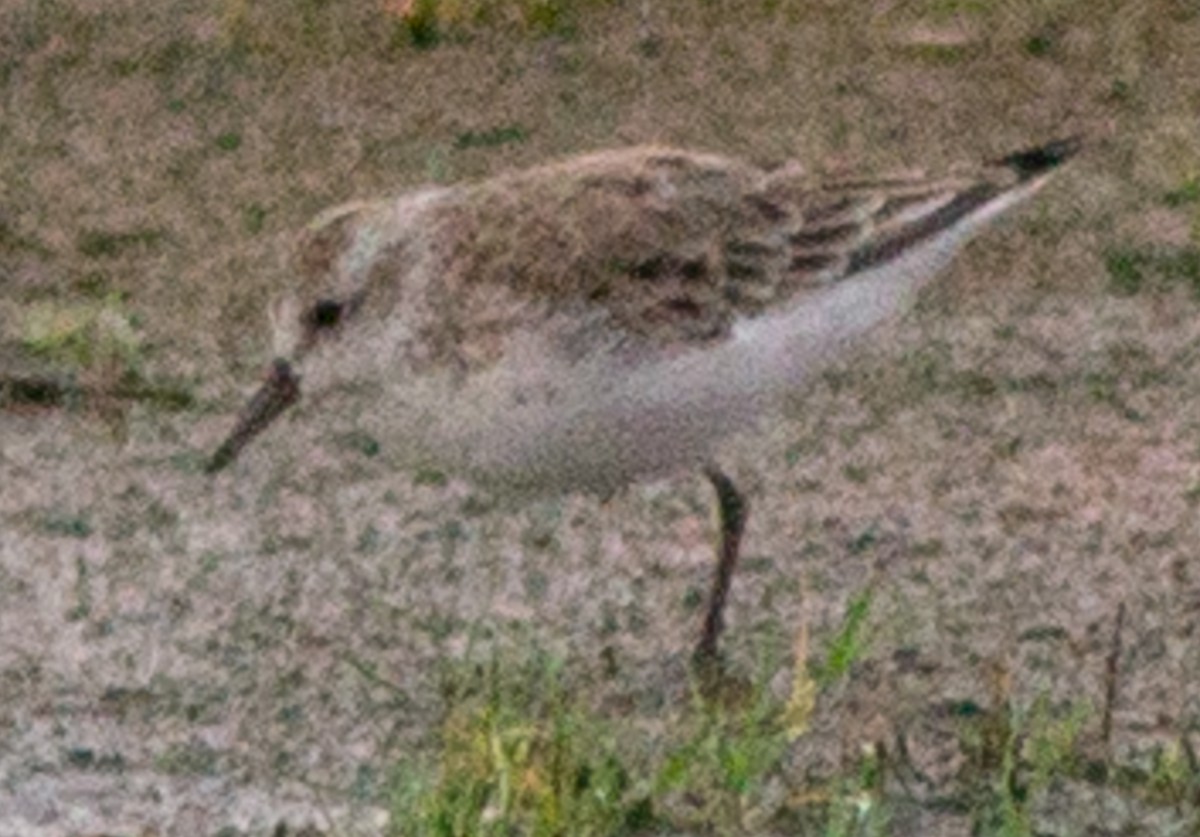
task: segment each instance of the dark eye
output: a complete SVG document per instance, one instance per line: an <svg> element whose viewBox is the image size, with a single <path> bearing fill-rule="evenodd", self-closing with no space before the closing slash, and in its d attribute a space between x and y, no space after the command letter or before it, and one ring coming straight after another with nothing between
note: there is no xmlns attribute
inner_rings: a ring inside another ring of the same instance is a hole
<svg viewBox="0 0 1200 837"><path fill-rule="evenodd" d="M320 330L331 328L337 325L343 313L343 305L336 300L319 300L310 310L307 317L309 325L315 329Z"/></svg>

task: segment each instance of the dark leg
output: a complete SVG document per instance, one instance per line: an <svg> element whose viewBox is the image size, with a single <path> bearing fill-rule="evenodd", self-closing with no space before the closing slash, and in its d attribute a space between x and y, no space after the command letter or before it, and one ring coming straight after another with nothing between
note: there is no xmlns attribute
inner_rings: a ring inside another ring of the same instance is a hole
<svg viewBox="0 0 1200 837"><path fill-rule="evenodd" d="M701 637L694 656L695 663L699 666L710 666L717 661L717 642L723 627L723 611L728 596L739 555L740 542L748 512L747 503L730 478L716 467L710 465L703 471L715 489L718 505L720 532L718 550L718 562L712 585Z"/></svg>

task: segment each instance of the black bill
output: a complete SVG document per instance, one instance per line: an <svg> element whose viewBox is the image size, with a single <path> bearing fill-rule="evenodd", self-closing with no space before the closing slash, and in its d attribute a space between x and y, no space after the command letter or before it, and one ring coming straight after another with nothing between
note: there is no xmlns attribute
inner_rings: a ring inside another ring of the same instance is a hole
<svg viewBox="0 0 1200 837"><path fill-rule="evenodd" d="M205 468L205 473L211 474L221 470L234 461L244 447L300 397L299 380L286 360L276 359L273 363L266 380L243 410L234 429L222 445L218 448Z"/></svg>

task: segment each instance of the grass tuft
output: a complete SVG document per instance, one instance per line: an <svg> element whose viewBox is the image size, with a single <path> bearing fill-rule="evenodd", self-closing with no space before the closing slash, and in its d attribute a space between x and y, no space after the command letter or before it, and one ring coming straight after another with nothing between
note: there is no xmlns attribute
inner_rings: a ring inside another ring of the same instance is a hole
<svg viewBox="0 0 1200 837"><path fill-rule="evenodd" d="M850 601L841 627L830 643L823 663L817 667L815 678L821 685L826 686L844 677L849 671L854 662L861 658L864 652L864 628L873 600L873 590L867 587Z"/></svg>
<svg viewBox="0 0 1200 837"><path fill-rule="evenodd" d="M529 133L525 127L519 124L509 124L483 131L468 131L461 133L455 138L454 146L458 151L473 148L491 148L516 143L522 143L528 139Z"/></svg>
<svg viewBox="0 0 1200 837"><path fill-rule="evenodd" d="M612 834L628 826L645 826L651 818L644 793L617 747L615 732L567 687L561 662L541 653L521 661L507 660L451 672L444 687L449 704L440 731L440 753L435 763L412 762L400 766L393 783L392 810L393 833L429 835L491 834Z"/></svg>
<svg viewBox="0 0 1200 837"><path fill-rule="evenodd" d="M114 366L126 373L134 373L141 363L142 341L137 331L135 319L129 314L118 295L110 294L101 300L66 305L45 303L32 306L25 316L22 331L22 342L31 353L79 370L87 370L102 366Z"/></svg>
<svg viewBox="0 0 1200 837"><path fill-rule="evenodd" d="M434 753L399 764L390 783L392 833L410 835L524 834L547 835L624 834L696 829L717 833L751 833L778 816L784 804L780 781L782 761L791 743L806 732L816 703L818 683L806 669L807 633L802 630L795 643L796 662L791 693L785 702L773 697L764 675L758 683L725 699L703 699L697 690L690 701L655 722L652 730L631 728L623 715L608 717L588 702L586 688L571 683L562 660L544 653L500 654L485 664L454 664L444 676L445 711Z"/></svg>
<svg viewBox="0 0 1200 837"><path fill-rule="evenodd" d="M1187 287L1200 299L1200 248L1192 246L1165 248L1147 248L1119 247L1109 250L1105 257L1105 266L1109 279L1109 292L1117 296L1132 297L1149 288L1166 289L1179 285Z"/></svg>
<svg viewBox="0 0 1200 837"><path fill-rule="evenodd" d="M1176 208L1200 203L1200 177L1191 177L1178 187L1164 194L1163 202L1167 207Z"/></svg>

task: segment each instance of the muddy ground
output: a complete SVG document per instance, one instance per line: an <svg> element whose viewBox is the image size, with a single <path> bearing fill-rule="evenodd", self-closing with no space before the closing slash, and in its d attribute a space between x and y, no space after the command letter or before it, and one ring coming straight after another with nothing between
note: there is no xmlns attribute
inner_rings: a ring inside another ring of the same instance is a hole
<svg viewBox="0 0 1200 837"><path fill-rule="evenodd" d="M378 4L4 0L0 15L0 374L72 375L85 392L110 391L124 374L192 398L7 404L0 416L0 835L269 833L280 823L318 833L375 833L384 827L386 779L395 763L433 744L445 661L533 643L563 657L596 705L651 723L678 694L712 560L708 486L694 476L634 488L607 501L569 497L508 514L468 486L393 471L367 439L325 437L305 412L217 479L201 467L269 355L264 305L294 231L323 206L431 182L452 182L591 148L648 141L878 171L985 157L1074 131L1089 138L1083 158L1021 212L971 246L910 313L797 396L792 409L732 444L724 460L750 493L753 511L726 635L733 666L749 673L807 624L816 647L840 626L851 599L873 589L866 646L846 679L821 694L811 729L788 753L794 784L837 773L869 742L902 742L930 797L961 765L949 706L1089 706L1088 751L1149 776L1172 759L1194 776L1200 726L1198 510L1200 483L1200 17L1189 2L1011 4L593 3L555 17L459 23L419 48ZM1045 834L1160 834L1196 826L1194 797L1174 800L1067 780L1036 812ZM970 813L918 803L905 808L909 833L969 834ZM80 349L71 322L98 319L103 349ZM786 653L777 656L779 690L788 680Z"/></svg>

